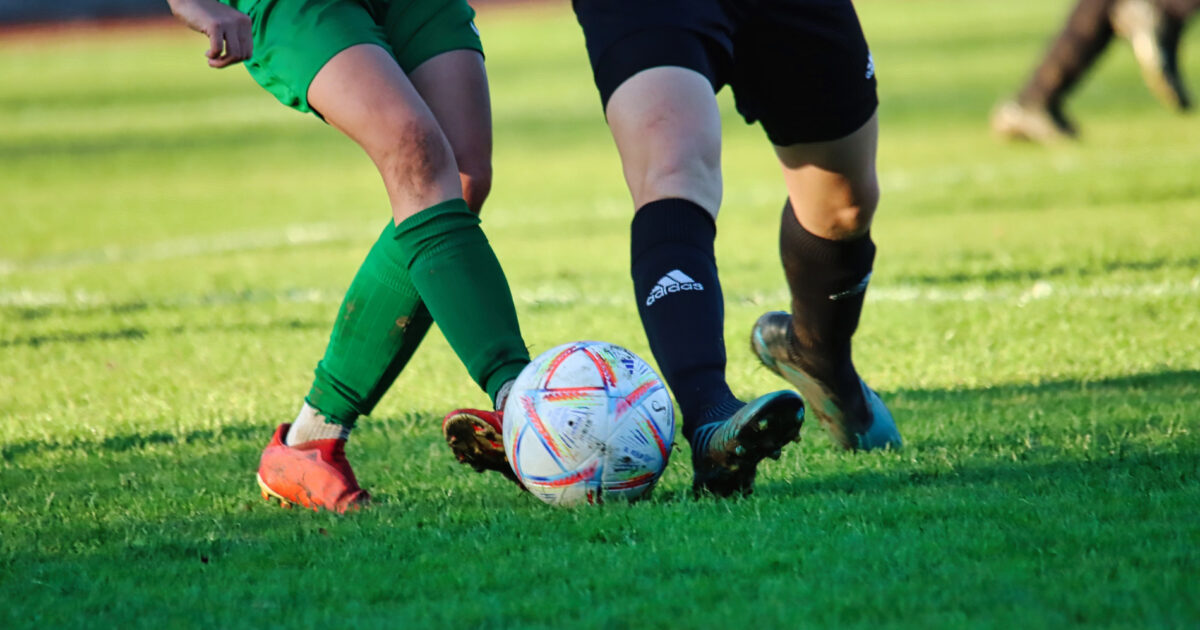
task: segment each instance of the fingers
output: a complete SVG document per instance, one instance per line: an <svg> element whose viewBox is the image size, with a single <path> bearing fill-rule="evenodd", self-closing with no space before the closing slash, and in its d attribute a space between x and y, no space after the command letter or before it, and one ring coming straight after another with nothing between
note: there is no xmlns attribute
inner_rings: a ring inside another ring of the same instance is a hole
<svg viewBox="0 0 1200 630"><path fill-rule="evenodd" d="M213 29L209 36L210 45L204 56L209 58L211 66L213 60L221 59L224 48L224 33L218 28Z"/></svg>
<svg viewBox="0 0 1200 630"><path fill-rule="evenodd" d="M249 18L243 14L239 14L233 19L226 22L220 22L213 24L209 32L210 46L205 54L208 58L210 67L223 68L251 58L253 48L252 38Z"/></svg>
<svg viewBox="0 0 1200 630"><path fill-rule="evenodd" d="M242 55L241 60L249 59L253 53L253 42L249 20L248 19L244 29L238 29L238 39Z"/></svg>

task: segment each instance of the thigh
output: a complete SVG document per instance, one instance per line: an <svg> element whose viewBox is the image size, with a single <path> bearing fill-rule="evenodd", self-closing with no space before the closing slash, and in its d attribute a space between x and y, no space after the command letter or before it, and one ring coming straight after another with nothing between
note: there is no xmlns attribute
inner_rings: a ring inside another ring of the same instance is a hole
<svg viewBox="0 0 1200 630"><path fill-rule="evenodd" d="M374 17L363 5L354 0L259 0L255 2L240 1L235 4L252 18L255 53L245 65L254 79L283 104L303 112L314 112L307 96L310 85L320 70L339 52L358 44L373 44L390 51L390 47Z"/></svg>
<svg viewBox="0 0 1200 630"><path fill-rule="evenodd" d="M474 23L475 12L465 0L369 0L380 16L380 23L398 63L406 73L412 73L425 62L443 53L456 50L472 50L482 54L483 50L478 29Z"/></svg>
<svg viewBox="0 0 1200 630"><path fill-rule="evenodd" d="M397 224L412 214L446 200L461 197L461 186L450 146L434 115L389 51L375 45L358 45L339 52L318 72L309 89L309 99L314 109L319 110L330 124L354 140L366 151L378 168L388 192Z"/></svg>
<svg viewBox="0 0 1200 630"><path fill-rule="evenodd" d="M606 108L613 93L629 78L647 69L668 66L683 67L699 73L708 79L714 92L724 86L731 63L732 45L731 30L726 13L718 0L572 0L575 13L583 31L594 80L600 94L602 106Z"/></svg>
<svg viewBox="0 0 1200 630"><path fill-rule="evenodd" d="M722 195L722 183L720 165L721 141L721 121L715 98L705 77L689 69L677 67L656 67L641 72L621 84L608 103L606 111L609 124L621 157L624 174L636 208L664 198L684 198L699 205L716 218Z"/></svg>
<svg viewBox="0 0 1200 630"><path fill-rule="evenodd" d="M734 66L731 82L738 110L749 123L760 121L772 143L778 146L834 140L846 136L862 126L873 114L878 104L874 64L851 0L761 0L753 3L729 3L737 24L734 40Z"/></svg>

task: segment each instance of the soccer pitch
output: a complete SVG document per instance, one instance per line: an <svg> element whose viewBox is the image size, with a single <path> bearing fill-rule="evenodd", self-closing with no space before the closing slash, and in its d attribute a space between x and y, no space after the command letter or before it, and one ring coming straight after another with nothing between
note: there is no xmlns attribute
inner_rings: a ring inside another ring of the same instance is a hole
<svg viewBox="0 0 1200 630"><path fill-rule="evenodd" d="M880 77L882 202L874 231L880 254L855 348L858 367L894 410L907 445L902 451L854 455L839 451L814 421L780 461L764 463L752 498L691 500L689 451L681 444L650 501L571 510L546 507L496 475L478 475L456 463L440 437L440 418L450 408L487 404L437 331L349 444L349 457L376 500L370 509L344 518L262 503L253 479L258 457L275 424L294 418L347 283L389 214L383 188L365 155L335 131L278 105L241 70L211 71L203 63L204 40L181 27L0 39L0 579L0 627L690 628L903 627L1196 627L1200 616L1200 119L1167 113L1145 91L1126 43L1117 41L1067 106L1083 130L1083 143L1046 148L998 143L986 128L990 106L1019 87L1067 10L1067 1L866 0L858 4ZM535 354L567 340L601 338L649 357L627 274L630 203L592 84L578 26L564 3L481 10L495 110L496 180L483 223L512 285L527 342ZM728 376L736 394L749 396L784 387L748 351L748 330L760 312L788 307L776 247L783 184L761 129L744 127L724 92L726 193L716 249L727 302ZM1184 44L1184 71L1200 89L1200 28Z"/></svg>

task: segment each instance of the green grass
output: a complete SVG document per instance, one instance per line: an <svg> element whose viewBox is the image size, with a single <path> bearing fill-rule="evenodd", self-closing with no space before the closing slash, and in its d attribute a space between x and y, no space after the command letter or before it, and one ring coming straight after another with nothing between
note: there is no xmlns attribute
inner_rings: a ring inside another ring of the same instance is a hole
<svg viewBox="0 0 1200 630"><path fill-rule="evenodd" d="M436 332L352 442L349 454L378 500L370 510L347 518L278 509L259 501L252 474L271 427L296 413L344 287L387 214L385 196L367 159L338 133L273 103L241 70L211 71L202 65L202 39L179 29L0 43L0 483L0 627L758 627L1192 627L1200 625L1200 429L1200 121L1161 110L1142 86L1127 46L1115 45L1069 104L1086 134L1082 143L1048 149L996 143L987 133L988 108L1018 87L1067 9L1067 2L860 1L881 79L883 202L874 233L881 253L855 353L862 371L893 408L908 444L901 453L845 455L815 426L778 462L763 466L754 497L737 501L691 500L687 447L679 447L652 501L559 511L455 464L439 437L439 417L450 408L486 402ZM540 9L494 8L481 14L494 92L497 180L484 222L512 283L528 343L535 352L574 338L608 339L649 357L626 277L629 204L590 78L578 29L564 2ZM787 306L774 243L783 188L760 130L741 126L725 93L727 193L717 251L726 289L730 382L744 396L781 387L746 351L747 329L761 311ZM1200 37L1184 42L1193 85L1200 85Z"/></svg>

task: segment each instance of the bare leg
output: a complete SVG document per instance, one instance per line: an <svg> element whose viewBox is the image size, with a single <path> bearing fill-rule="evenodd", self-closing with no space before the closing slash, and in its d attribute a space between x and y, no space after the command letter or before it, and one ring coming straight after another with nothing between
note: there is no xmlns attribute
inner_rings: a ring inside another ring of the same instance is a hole
<svg viewBox="0 0 1200 630"><path fill-rule="evenodd" d="M421 95L387 50L375 45L358 45L340 52L323 67L310 86L309 101L329 122L360 144L378 167L391 201L393 228L382 233L353 283L344 306L347 317L338 324L353 328L352 333L336 327L331 342L357 344L373 334L389 335L389 326L375 325L375 320L404 327L410 337L412 318L419 314L425 327L431 315L474 379L492 397L529 361L503 271L463 197L464 183L454 156L456 148L473 163L473 181L468 186L478 208L487 194L479 185L485 178L490 148L490 122L487 116L486 81L477 53L446 53L423 63L430 72L441 72L442 87L429 89L457 144L455 148ZM416 315L397 312L385 294L419 299ZM387 377L372 390L381 393L404 365L399 361L382 374ZM368 306L378 312L374 320L357 325ZM352 362L366 350L333 353ZM459 94L464 107L457 109L446 102ZM322 391L341 389L336 383ZM380 346L378 339L364 345ZM416 348L408 343L406 353ZM465 118L479 116L474 123Z"/></svg>
<svg viewBox="0 0 1200 630"><path fill-rule="evenodd" d="M723 335L723 300L714 256L715 220L721 199L720 151L720 118L711 85L702 74L680 67L655 67L633 75L616 89L606 106L607 118L622 160L623 169L636 211L631 227L631 271L639 312L652 352L683 413L683 433L689 440L695 427L705 423L709 409L738 405L725 381L726 356Z"/></svg>
<svg viewBox="0 0 1200 630"><path fill-rule="evenodd" d="M869 230L880 196L880 192L875 167L879 124L873 115L862 127L844 138L828 142L806 143L774 148L781 163L790 200L797 219L807 230L822 238L833 240L846 240L862 236Z"/></svg>
<svg viewBox="0 0 1200 630"><path fill-rule="evenodd" d="M1077 136L1077 129L1066 117L1062 110L1063 100L1095 62L1114 36L1109 15L1115 0L1079 0L1073 8L1063 29L1059 32L1046 54L1016 98L999 106L992 115L992 128L1002 137L1047 142Z"/></svg>
<svg viewBox="0 0 1200 630"><path fill-rule="evenodd" d="M606 112L622 161L625 177L637 210L631 229L631 270L640 314L654 356L683 413L683 435L691 445L695 472L694 491L725 495L750 492L758 463L766 456L778 457L782 447L799 434L802 402L793 391L767 393L746 404L734 397L725 379L724 306L714 253L715 221L721 201L720 145L721 121L710 82L700 73L680 67L656 67L636 74L621 85L608 102Z"/></svg>
<svg viewBox="0 0 1200 630"><path fill-rule="evenodd" d="M1187 3L1195 4L1194 0L1183 2L1140 0L1117 0L1111 11L1111 20L1114 30L1129 41L1147 87L1168 108L1184 111L1190 108L1190 99L1179 70L1178 49L1186 16L1195 8L1189 9Z"/></svg>
<svg viewBox="0 0 1200 630"><path fill-rule="evenodd" d="M1078 82L1111 40L1113 32L1108 19L1114 0L1080 0L1072 10L1064 27L1052 44L1045 57L1017 97L1018 102L1022 104L1059 109L1065 96Z"/></svg>
<svg viewBox="0 0 1200 630"><path fill-rule="evenodd" d="M380 172L391 203L394 222L398 224L419 211L445 201L460 197L462 188L450 143L440 128L437 120L411 82L388 52L379 46L364 44L346 49L329 61L311 82L308 95L309 103L332 125L353 139L365 150Z"/></svg>
<svg viewBox="0 0 1200 630"><path fill-rule="evenodd" d="M471 210L478 214L491 189L492 181L492 136L490 103L487 78L482 55L473 50L456 50L441 54L425 62L413 70L410 76L412 83L432 112L450 144L459 172L463 196Z"/></svg>
<svg viewBox="0 0 1200 630"><path fill-rule="evenodd" d="M654 201L671 198L687 199L703 208L715 218L721 201L722 187L720 158L721 142L721 126L720 115L708 80L694 71L678 67L659 67L643 71L624 82L613 94L606 107L606 115L621 158L626 181L636 208L641 208Z"/></svg>
<svg viewBox="0 0 1200 630"><path fill-rule="evenodd" d="M876 250L868 232L879 200L879 188L875 168L878 124L874 115L856 131L835 141L776 146L789 196L781 219L780 252L792 299L792 314L770 312L759 319L752 336L752 347L766 365L794 383L813 413L845 448L873 449L900 445L900 439L885 405L863 385L851 357L851 340L859 321Z"/></svg>

